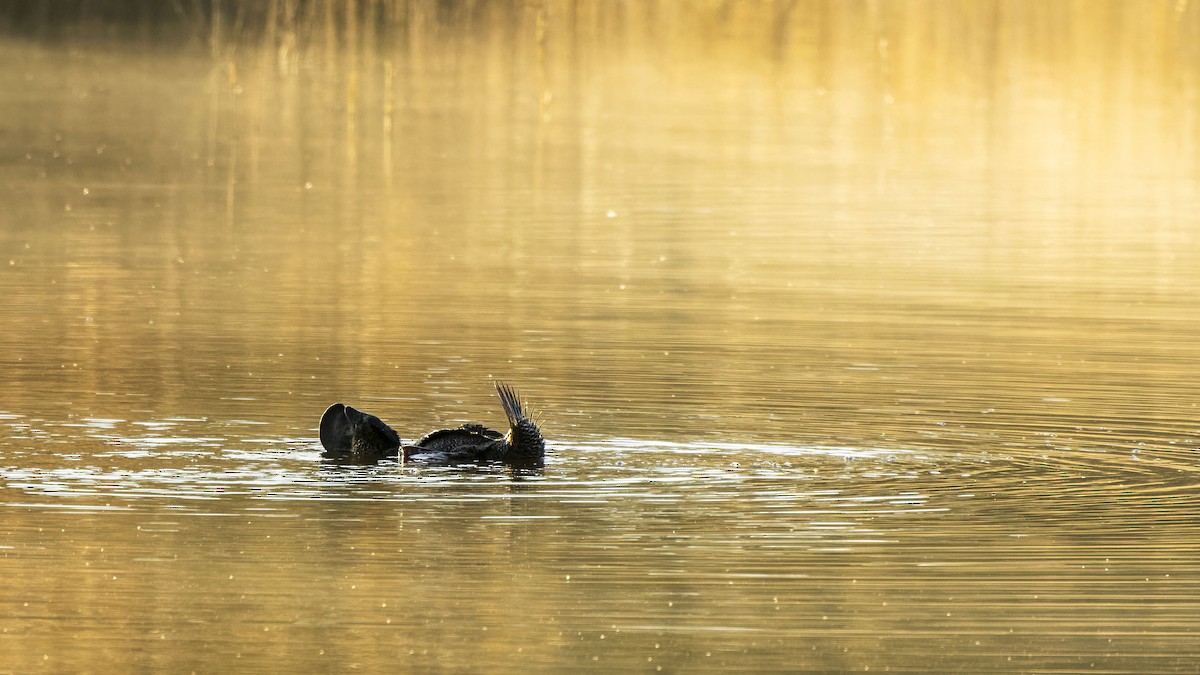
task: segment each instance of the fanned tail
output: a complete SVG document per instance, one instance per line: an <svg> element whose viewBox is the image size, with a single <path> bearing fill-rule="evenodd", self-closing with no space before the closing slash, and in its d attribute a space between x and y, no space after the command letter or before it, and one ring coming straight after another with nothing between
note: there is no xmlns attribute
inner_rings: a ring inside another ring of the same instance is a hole
<svg viewBox="0 0 1200 675"><path fill-rule="evenodd" d="M495 386L510 426L510 431L506 438L508 447L509 461L521 460L541 462L545 449L545 443L537 424L528 416L517 390L509 384L497 381Z"/></svg>
<svg viewBox="0 0 1200 675"><path fill-rule="evenodd" d="M504 382L496 381L495 386L508 420L510 427L515 427L523 420L527 419L518 392L510 385Z"/></svg>

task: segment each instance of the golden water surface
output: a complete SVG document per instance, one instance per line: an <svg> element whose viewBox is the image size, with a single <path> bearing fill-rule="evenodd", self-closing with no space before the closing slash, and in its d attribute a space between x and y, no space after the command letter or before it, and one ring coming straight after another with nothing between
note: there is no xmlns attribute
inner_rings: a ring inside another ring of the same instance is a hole
<svg viewBox="0 0 1200 675"><path fill-rule="evenodd" d="M187 14L53 16L46 6L0 23L0 617L0 672L333 672L720 671L1197 672L1200 664L1200 7L1191 2L651 2L433 3L275 2ZM344 467L321 462L314 427L326 405L339 400L381 415L407 439L467 420L500 424L492 378L521 387L551 440L545 470L518 476L499 468Z"/></svg>

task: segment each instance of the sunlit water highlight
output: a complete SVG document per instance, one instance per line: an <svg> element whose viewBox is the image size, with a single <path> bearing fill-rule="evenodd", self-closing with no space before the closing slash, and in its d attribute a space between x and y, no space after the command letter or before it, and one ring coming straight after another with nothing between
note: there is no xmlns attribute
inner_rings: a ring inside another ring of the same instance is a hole
<svg viewBox="0 0 1200 675"><path fill-rule="evenodd" d="M1196 672L1200 657L1200 176L1197 166L1198 16L1196 3L738 3L709 7L542 2L506 13L498 3L381 4L384 15L287 15L259 41L187 32L178 44L53 32L0 39L1 145L0 313L0 672L623 671ZM382 416L406 439L469 420L499 426L493 377L522 386L551 443L545 468L345 466L321 460L314 427L325 405L340 400Z"/></svg>

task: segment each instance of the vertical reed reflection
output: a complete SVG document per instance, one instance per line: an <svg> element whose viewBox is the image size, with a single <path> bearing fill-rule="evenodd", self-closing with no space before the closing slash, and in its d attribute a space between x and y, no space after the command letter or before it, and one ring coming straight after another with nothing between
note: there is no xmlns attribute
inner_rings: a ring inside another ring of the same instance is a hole
<svg viewBox="0 0 1200 675"><path fill-rule="evenodd" d="M1109 366L1131 370L1107 357L1135 338L1169 372L1175 329L1139 336L1132 322L1179 314L1195 277L1197 8L1184 3L755 3L712 7L673 3L547 3L514 9L499 3L288 3L215 5L174 29L209 46L202 59L155 44L154 71L137 56L93 46L51 52L11 42L13 85L35 97L75 93L52 110L9 101L7 108L32 140L10 142L25 162L6 169L23 198L8 221L48 224L37 231L9 227L10 299L17 316L58 315L11 346L20 360L9 395L17 402L44 388L45 372L64 391L135 390L166 407L183 409L218 384L259 389L263 358L291 353L272 371L286 390L385 397L428 380L463 382L486 372L543 380L552 398L575 396L558 384L580 378L600 401L691 399L685 415L762 418L761 399L811 403L814 390L833 398L861 360L912 375L854 375L848 400L930 389L929 375L974 409L989 408L990 374L1015 374L1003 387L1028 411L1039 409L1040 369L1065 347L1088 361L1078 386L1087 391ZM8 25L87 46L86 28L118 11L103 3L31 10L6 14ZM634 428L657 423L664 415L655 407L625 412ZM922 347L931 332L938 335L944 358ZM144 7L139 22L174 22ZM90 294L93 305L81 310L71 298ZM107 279L118 292L94 294ZM1100 320L1100 332L1076 328Z"/></svg>
<svg viewBox="0 0 1200 675"><path fill-rule="evenodd" d="M113 0L42 0L0 8L1 190L8 191L0 221L0 510L0 651L14 670L313 670L452 670L477 662L515 670L950 670L1177 670L1197 661L1195 446L1200 323L1197 148L1200 9L1192 2L573 2L319 1L126 3ZM404 438L465 420L501 421L488 378L520 382L553 442L546 472L517 479L500 471L323 466L311 442L317 414L333 399L356 403L392 421Z"/></svg>

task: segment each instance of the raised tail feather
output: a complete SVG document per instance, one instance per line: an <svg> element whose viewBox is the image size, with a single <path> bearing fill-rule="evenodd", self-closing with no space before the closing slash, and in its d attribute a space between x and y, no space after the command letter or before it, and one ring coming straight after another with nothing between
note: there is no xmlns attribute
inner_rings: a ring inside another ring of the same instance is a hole
<svg viewBox="0 0 1200 675"><path fill-rule="evenodd" d="M497 381L495 386L508 420L510 428L507 438L509 461L520 459L541 461L544 455L545 447L544 439L537 425L527 414L518 392L509 384Z"/></svg>
<svg viewBox="0 0 1200 675"><path fill-rule="evenodd" d="M506 383L497 381L495 384L496 389L505 411L510 427L515 427L523 420L527 420L518 392L510 385Z"/></svg>

